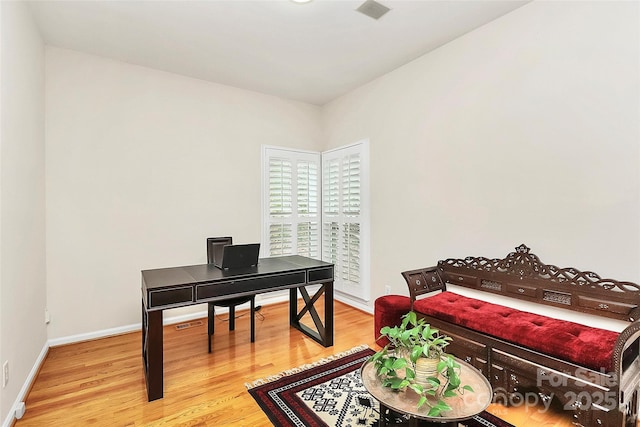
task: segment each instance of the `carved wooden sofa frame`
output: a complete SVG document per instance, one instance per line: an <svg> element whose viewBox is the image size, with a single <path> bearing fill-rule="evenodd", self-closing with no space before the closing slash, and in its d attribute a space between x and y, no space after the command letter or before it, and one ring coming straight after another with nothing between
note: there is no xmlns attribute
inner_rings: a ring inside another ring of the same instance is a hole
<svg viewBox="0 0 640 427"><path fill-rule="evenodd" d="M560 268L542 263L524 244L503 259L489 259L481 257L441 260L436 266L401 273L410 288L411 310L419 296L436 291L446 291L449 283L477 290L506 296L533 303L627 321L631 323L619 335L614 347L611 373L591 369L446 321L423 314L427 321L455 339L447 351L479 368L490 381L494 390L494 401L505 404L523 404L522 399L537 395L544 403L556 396L565 409L572 410L574 424L586 426L636 426L640 375L640 308L640 285L603 278L592 272L582 272L574 268Z"/></svg>

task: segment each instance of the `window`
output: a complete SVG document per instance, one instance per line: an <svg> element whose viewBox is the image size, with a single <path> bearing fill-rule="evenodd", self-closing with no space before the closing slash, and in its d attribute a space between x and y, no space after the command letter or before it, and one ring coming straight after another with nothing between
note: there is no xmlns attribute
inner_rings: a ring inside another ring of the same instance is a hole
<svg viewBox="0 0 640 427"><path fill-rule="evenodd" d="M359 143L329 151L321 154L273 147L263 147L263 256L276 256L296 254L322 259L335 265L334 285L337 292L368 302L370 295L368 272L369 246L368 201L368 141ZM322 199L322 211L320 205Z"/></svg>
<svg viewBox="0 0 640 427"><path fill-rule="evenodd" d="M319 231L320 225L319 199L320 157L318 153L302 152L269 147L263 149L263 187L263 219L263 243L266 247L263 256L276 256L297 254L316 258L320 257Z"/></svg>

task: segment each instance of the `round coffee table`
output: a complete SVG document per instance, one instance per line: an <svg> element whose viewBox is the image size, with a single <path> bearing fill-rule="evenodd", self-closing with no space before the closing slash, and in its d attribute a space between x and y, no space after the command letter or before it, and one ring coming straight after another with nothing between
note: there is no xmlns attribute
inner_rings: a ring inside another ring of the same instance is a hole
<svg viewBox="0 0 640 427"><path fill-rule="evenodd" d="M364 386L367 390L380 404L380 427L387 426L387 417L394 412L408 416L408 426L436 426L440 427L459 426L458 422L469 419L485 410L492 401L492 388L487 379L473 366L456 358L461 367L460 376L462 384L471 386L475 392L464 391L464 395L443 399L452 409L443 413L437 417L428 416L429 407L425 405L418 409L417 404L419 397L414 391L408 390L399 392L383 386L375 371L374 364L368 361L363 364L360 372Z"/></svg>

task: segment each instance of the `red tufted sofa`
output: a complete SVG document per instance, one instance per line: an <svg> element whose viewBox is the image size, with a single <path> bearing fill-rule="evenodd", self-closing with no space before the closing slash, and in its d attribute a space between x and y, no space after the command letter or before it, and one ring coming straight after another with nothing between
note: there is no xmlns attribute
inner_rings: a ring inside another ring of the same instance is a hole
<svg viewBox="0 0 640 427"><path fill-rule="evenodd" d="M409 296L389 295L378 298L374 306L374 332L380 346L386 345L388 341L378 336L381 327L398 325L402 315L413 310L454 339L448 351L474 365L489 379L494 390L494 401L508 405L532 402L537 395L543 404L556 398L566 410L571 411L575 425L592 426L636 426L640 373L640 287L634 283L603 279L591 272L581 272L574 268L561 269L552 265L545 265L523 244L503 259L467 258L441 260L437 266L402 273L409 287ZM620 333L528 312L460 295L447 289L449 284L520 299L528 302L628 321L630 325Z"/></svg>

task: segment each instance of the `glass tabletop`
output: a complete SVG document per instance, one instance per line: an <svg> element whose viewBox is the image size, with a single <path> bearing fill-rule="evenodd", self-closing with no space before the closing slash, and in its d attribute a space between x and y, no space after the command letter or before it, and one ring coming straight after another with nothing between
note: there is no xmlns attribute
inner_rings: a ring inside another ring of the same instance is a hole
<svg viewBox="0 0 640 427"><path fill-rule="evenodd" d="M443 413L439 416L435 417L428 416L429 408L426 404L420 408L416 408L419 397L413 390L395 391L387 387L383 387L380 379L376 373L374 365L370 359L363 364L360 372L364 386L371 395L383 405L399 413L427 421L444 422L462 421L470 418L485 410L492 401L492 388L487 379L473 366L456 358L461 367L460 376L462 385L470 385L475 392L464 391L464 394L454 397L442 398L452 409ZM433 398L429 398L433 404L437 401Z"/></svg>

